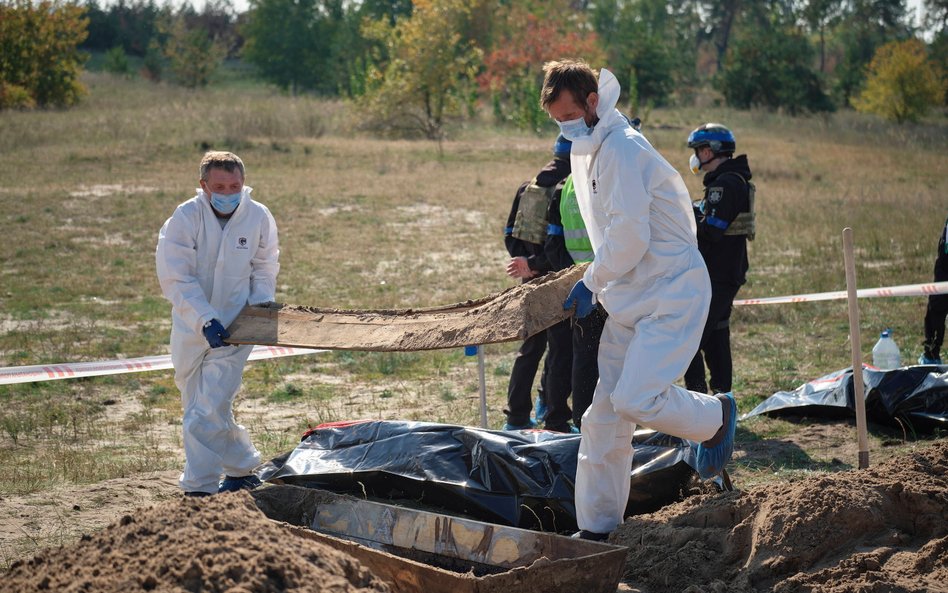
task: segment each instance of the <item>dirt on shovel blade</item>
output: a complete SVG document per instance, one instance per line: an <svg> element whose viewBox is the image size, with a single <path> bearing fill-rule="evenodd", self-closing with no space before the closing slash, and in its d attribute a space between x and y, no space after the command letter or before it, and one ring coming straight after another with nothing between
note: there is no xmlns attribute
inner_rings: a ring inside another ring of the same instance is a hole
<svg viewBox="0 0 948 593"><path fill-rule="evenodd" d="M585 264L541 277L494 295L477 300L437 308L394 310L336 310L282 304L246 307L228 329L231 335L227 343L370 351L410 351L460 347L525 339L569 317L572 312L563 310L563 304L575 282L581 279Z"/></svg>

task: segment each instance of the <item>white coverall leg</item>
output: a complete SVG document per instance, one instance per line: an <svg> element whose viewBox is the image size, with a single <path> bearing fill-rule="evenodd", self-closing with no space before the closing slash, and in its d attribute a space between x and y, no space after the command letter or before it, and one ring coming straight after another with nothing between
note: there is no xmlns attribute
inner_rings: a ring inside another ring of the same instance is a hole
<svg viewBox="0 0 948 593"><path fill-rule="evenodd" d="M633 456L632 436L637 424L672 435L700 442L713 436L721 424L721 407L716 399L692 392L673 384L684 372L690 362L688 353L696 351L701 337L710 297L710 285L707 291L694 293L694 286L708 280L703 268L696 268L669 282L661 281L645 294L636 308L646 313L630 326L624 325L615 315L608 318L600 341L599 352L600 377L591 406L585 413L577 467L576 490L583 495L576 500L577 519L580 529L606 534L622 523L630 491L630 471L618 472L616 468L631 468ZM675 298L675 283L681 288Z"/></svg>
<svg viewBox="0 0 948 593"><path fill-rule="evenodd" d="M186 462L178 483L184 491L217 492L220 475L247 476L260 462L260 454L253 445L248 431L236 422L232 411L233 401L240 387L243 368L252 350L252 346L228 346L212 349L196 340L189 340L193 343L173 350L172 355L175 369L175 381L182 395L183 421L183 440Z"/></svg>

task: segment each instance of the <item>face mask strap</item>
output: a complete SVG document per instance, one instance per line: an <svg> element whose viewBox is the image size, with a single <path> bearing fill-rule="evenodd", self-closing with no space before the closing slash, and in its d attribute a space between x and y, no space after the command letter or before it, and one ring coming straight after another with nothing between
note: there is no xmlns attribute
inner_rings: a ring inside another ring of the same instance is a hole
<svg viewBox="0 0 948 593"><path fill-rule="evenodd" d="M698 164L697 170L699 171L706 165L717 158L717 155L712 152L712 156L706 161L702 161L698 153L702 147L695 147L694 157ZM693 171L693 173L697 174L697 171Z"/></svg>

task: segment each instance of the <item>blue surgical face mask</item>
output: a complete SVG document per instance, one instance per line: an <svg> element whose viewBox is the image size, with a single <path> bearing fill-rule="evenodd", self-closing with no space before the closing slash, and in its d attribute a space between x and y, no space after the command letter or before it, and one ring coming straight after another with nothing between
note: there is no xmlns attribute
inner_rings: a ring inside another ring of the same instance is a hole
<svg viewBox="0 0 948 593"><path fill-rule="evenodd" d="M557 122L562 135L570 141L575 141L592 134L593 128L586 124L584 117L582 117L564 122Z"/></svg>
<svg viewBox="0 0 948 593"><path fill-rule="evenodd" d="M225 194L211 193L211 203L214 209L222 214L231 214L237 207L241 200L243 191L232 194Z"/></svg>

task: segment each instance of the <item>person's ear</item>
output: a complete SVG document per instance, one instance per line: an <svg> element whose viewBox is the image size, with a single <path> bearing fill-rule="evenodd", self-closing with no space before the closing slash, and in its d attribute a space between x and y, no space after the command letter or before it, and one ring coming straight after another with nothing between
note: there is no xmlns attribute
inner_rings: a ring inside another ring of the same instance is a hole
<svg viewBox="0 0 948 593"><path fill-rule="evenodd" d="M206 194L210 195L211 193L208 187L207 186L206 181L200 178L199 183L201 188Z"/></svg>
<svg viewBox="0 0 948 593"><path fill-rule="evenodd" d="M587 104L593 111L595 113L597 109L599 101L599 96L597 92L591 92L587 98Z"/></svg>

